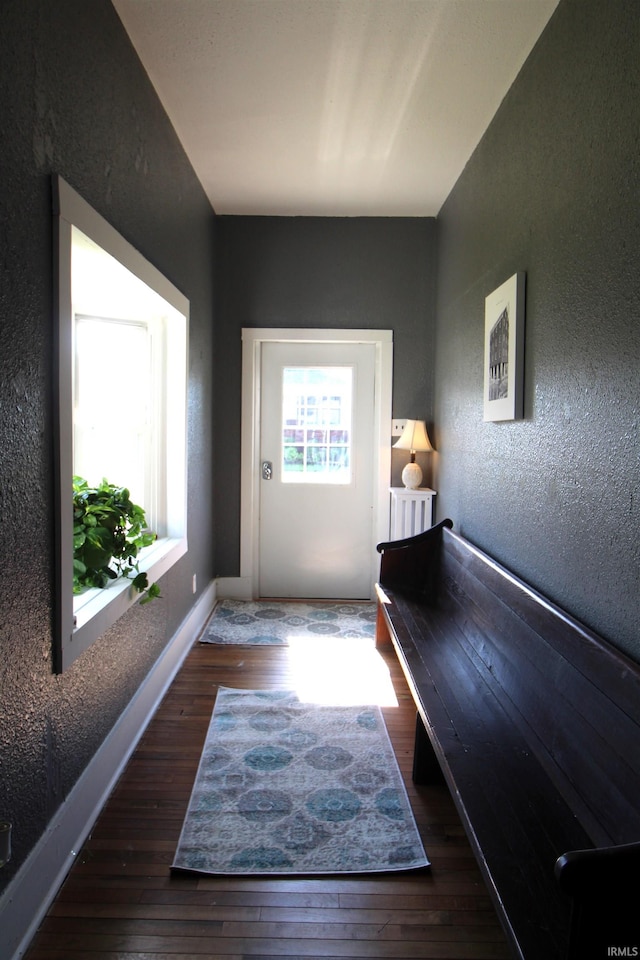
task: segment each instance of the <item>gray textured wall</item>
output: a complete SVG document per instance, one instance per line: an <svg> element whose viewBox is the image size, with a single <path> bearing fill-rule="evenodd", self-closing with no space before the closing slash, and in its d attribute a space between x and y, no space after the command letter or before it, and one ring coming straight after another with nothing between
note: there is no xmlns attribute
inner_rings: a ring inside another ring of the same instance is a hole
<svg viewBox="0 0 640 960"><path fill-rule="evenodd" d="M11 0L3 4L0 43L0 104L1 152L0 214L2 279L0 283L0 767L0 816L13 822L13 860L0 873L0 889L7 884L192 605L191 575L204 587L213 574L212 471L212 344L214 230L215 218L109 0ZM142 608L137 606L60 677L52 674L52 629L54 596L53 377L52 229L50 176L58 172L191 300L189 411L189 553L162 581L164 599Z"/></svg>
<svg viewBox="0 0 640 960"><path fill-rule="evenodd" d="M424 218L289 218L220 216L217 220L218 233L216 334L217 354L215 405L217 430L225 445L225 454L219 458L216 488L217 547L216 572L222 576L239 576L240 492L237 484L229 482L240 470L240 447L241 327L344 328L389 329L394 330L394 415L431 420L432 406L433 362L433 315L435 291L435 220Z"/></svg>
<svg viewBox="0 0 640 960"><path fill-rule="evenodd" d="M640 505L638 421L640 406L640 264L639 171L640 91L639 87L640 13L636 0L564 0L504 101L498 113L441 212L438 223L439 261L436 350L435 434L439 517L450 515L459 530L619 646L640 660L639 547ZM484 297L517 270L526 270L525 419L514 423L482 423Z"/></svg>

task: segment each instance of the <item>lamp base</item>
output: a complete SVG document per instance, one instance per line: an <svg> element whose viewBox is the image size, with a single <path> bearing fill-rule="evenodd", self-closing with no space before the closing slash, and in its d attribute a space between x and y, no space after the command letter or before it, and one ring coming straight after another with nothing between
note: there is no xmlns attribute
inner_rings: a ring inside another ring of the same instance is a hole
<svg viewBox="0 0 640 960"><path fill-rule="evenodd" d="M409 462L404 466L402 473L402 481L405 487L409 489L416 489L420 487L423 477L422 469L416 462Z"/></svg>

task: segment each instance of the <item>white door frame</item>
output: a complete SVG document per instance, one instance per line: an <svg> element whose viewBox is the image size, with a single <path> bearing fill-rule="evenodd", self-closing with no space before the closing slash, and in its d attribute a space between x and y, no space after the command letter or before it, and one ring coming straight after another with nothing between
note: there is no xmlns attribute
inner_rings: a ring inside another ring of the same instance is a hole
<svg viewBox="0 0 640 960"><path fill-rule="evenodd" d="M377 543L388 539L389 525L389 492L391 457L390 432L391 428L392 396L393 330L359 330L264 328L242 328L242 409L241 432L241 521L240 580L234 586L228 577L219 583L218 595L250 600L259 596L258 574L259 526L259 458L261 349L264 342L372 343L376 345L375 396L374 428L376 435L373 469L377 478L374 487L373 541L371 545L371 590L378 575L378 557L375 547Z"/></svg>

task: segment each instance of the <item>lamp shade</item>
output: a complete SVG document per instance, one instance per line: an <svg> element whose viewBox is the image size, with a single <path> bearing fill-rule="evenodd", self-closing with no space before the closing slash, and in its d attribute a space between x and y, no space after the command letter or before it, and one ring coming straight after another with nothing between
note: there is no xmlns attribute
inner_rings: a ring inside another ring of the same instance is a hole
<svg viewBox="0 0 640 960"><path fill-rule="evenodd" d="M393 446L399 449L408 450L412 452L427 452L434 451L427 434L425 422L416 420L407 420L405 427L401 436Z"/></svg>

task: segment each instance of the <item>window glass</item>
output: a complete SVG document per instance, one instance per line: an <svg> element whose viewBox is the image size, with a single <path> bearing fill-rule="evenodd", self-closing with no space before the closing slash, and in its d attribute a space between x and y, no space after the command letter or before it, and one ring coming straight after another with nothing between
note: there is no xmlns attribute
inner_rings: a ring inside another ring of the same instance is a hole
<svg viewBox="0 0 640 960"><path fill-rule="evenodd" d="M288 483L316 483L347 484L351 482L352 416L353 368L349 366L331 367L286 367L283 372L282 421L282 480Z"/></svg>
<svg viewBox="0 0 640 960"><path fill-rule="evenodd" d="M154 460L151 415L153 392L151 341L148 324L76 315L74 328L75 338L73 437L74 474L81 476L93 487L104 478L118 486L128 486L133 502L140 504L148 513L151 505L151 478ZM122 358L131 358L135 368L135 386L131 381L131 371ZM117 415L122 402L127 415ZM147 516L150 526L154 520Z"/></svg>

